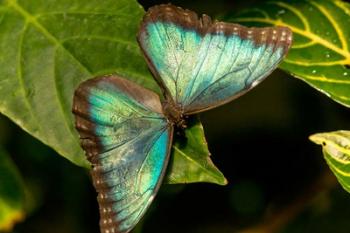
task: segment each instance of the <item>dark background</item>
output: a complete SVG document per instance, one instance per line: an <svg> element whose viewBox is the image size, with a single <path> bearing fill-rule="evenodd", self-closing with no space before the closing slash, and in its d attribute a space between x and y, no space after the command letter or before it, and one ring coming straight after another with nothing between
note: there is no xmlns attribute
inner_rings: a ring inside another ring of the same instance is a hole
<svg viewBox="0 0 350 233"><path fill-rule="evenodd" d="M213 161L225 175L230 183L225 187L209 184L163 185L155 201L144 218L134 231L136 233L233 233L237 232L248 233L350 233L350 196L338 185L322 157L321 148L308 140L308 136L314 133L344 129L350 129L350 111L301 81L291 77L281 71L275 71L267 80L247 94L228 104L201 115ZM87 171L72 164L49 148L27 134L3 116L0 116L0 141L11 154L23 176L28 190L27 207L30 211L25 221L17 225L14 232L29 233L99 233L96 194L91 184ZM262 1L219 1L171 1L177 5L216 17L222 16L256 4ZM165 1L139 1L145 8Z"/></svg>

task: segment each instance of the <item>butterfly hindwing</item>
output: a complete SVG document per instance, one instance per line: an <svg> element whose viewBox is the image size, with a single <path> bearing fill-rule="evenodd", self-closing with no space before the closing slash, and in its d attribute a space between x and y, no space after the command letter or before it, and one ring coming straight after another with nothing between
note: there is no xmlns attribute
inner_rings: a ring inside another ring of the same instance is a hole
<svg viewBox="0 0 350 233"><path fill-rule="evenodd" d="M200 20L194 12L169 5L159 5L150 9L144 18L138 36L138 40L153 73L168 94L182 109L185 114L193 114L225 103L237 97L252 88L275 69L287 52L291 44L292 36L290 29L283 27L249 28L236 24L213 21L204 14Z"/></svg>
<svg viewBox="0 0 350 233"><path fill-rule="evenodd" d="M76 127L80 135L82 146L86 152L88 158L92 164L92 174L94 185L97 191L101 218L100 223L102 233L125 233L130 231L143 215L155 196L163 176L168 160L173 130L163 115L160 100L156 94L129 81L115 76L107 76L89 80L81 84L75 93L73 109L76 119Z"/></svg>

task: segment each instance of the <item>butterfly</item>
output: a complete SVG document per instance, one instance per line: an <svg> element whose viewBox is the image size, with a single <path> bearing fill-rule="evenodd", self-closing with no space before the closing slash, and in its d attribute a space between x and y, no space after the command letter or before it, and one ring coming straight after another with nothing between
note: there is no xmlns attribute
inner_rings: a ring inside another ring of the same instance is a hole
<svg viewBox="0 0 350 233"><path fill-rule="evenodd" d="M286 54L292 42L292 32L286 27L249 28L236 24L214 21L206 14L200 18L194 12L169 4L155 6L149 9L142 20L137 39L149 68L162 90L163 96L162 101L157 94L118 75L108 75L91 79L81 83L74 93L73 110L76 128L80 136L81 145L92 165L91 173L94 185L97 190L100 216L100 228L102 233L126 233L133 229L150 205L159 188L165 173L171 150L174 128L184 128L186 117L224 104L247 92L259 83L274 70Z"/></svg>

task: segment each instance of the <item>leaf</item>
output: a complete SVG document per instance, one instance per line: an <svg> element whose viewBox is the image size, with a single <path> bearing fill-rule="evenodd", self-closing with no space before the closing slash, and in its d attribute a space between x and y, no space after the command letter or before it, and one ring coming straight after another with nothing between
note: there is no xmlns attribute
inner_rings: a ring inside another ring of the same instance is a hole
<svg viewBox="0 0 350 233"><path fill-rule="evenodd" d="M310 136L310 140L317 144L322 145L324 157L331 169L334 173L340 183L346 191L350 192L350 131L334 131L336 132L321 133Z"/></svg>
<svg viewBox="0 0 350 233"><path fill-rule="evenodd" d="M280 67L294 76L306 82L315 88L343 105L350 107L350 10L350 4L337 0L320 0L314 1L308 0L300 1L295 0L293 1L271 1L256 7L251 8L237 16L229 16L228 19L235 22L242 23L252 26L269 26L274 25L287 26L293 31L294 35L293 44L287 57Z"/></svg>
<svg viewBox="0 0 350 233"><path fill-rule="evenodd" d="M24 217L24 189L21 177L16 167L13 163L9 157L7 153L0 149L0 232L5 231L11 231L15 223L22 220Z"/></svg>
<svg viewBox="0 0 350 233"><path fill-rule="evenodd" d="M197 116L188 121L188 130L185 131L185 135L179 136L180 138L173 144L173 154L168 170L168 174L165 179L165 182L170 183L182 183L205 182L215 183L221 185L226 185L227 181L225 177L213 163L210 158L210 153L207 147L207 143L205 137L203 128Z"/></svg>
<svg viewBox="0 0 350 233"><path fill-rule="evenodd" d="M0 59L0 96L4 97L0 104L0 111L19 125L28 132L53 148L59 153L75 163L87 166L84 154L79 145L78 136L73 125L74 120L71 111L73 93L78 84L84 80L103 73L119 73L147 86L153 87L154 83L148 75L148 71L138 48L134 41L139 20L144 12L136 2L127 0L93 1L66 0L48 1L25 0L21 1L8 0L1 2L0 14L0 46L1 50Z"/></svg>
<svg viewBox="0 0 350 233"><path fill-rule="evenodd" d="M136 34L144 11L136 0L92 0L88 1L78 0L0 0L0 95L3 99L0 103L0 112L7 116L26 131L54 149L60 154L79 166L90 167L79 144L78 135L74 127L74 119L71 109L74 90L83 81L98 75L116 73L159 93L159 88L150 73L136 41ZM176 161L180 161L184 168L172 170L174 179L170 182L175 183L182 182L184 176L192 177L195 183L194 175L184 169L193 165L186 165L181 155L176 155ZM190 150L193 158L202 158L204 149L197 146ZM187 157L187 148L182 148L185 152ZM206 181L201 176L199 181Z"/></svg>

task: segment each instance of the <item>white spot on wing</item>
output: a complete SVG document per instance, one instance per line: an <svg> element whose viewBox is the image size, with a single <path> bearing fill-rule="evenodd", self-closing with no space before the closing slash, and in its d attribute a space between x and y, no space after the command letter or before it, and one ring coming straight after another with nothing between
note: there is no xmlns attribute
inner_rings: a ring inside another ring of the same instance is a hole
<svg viewBox="0 0 350 233"><path fill-rule="evenodd" d="M259 84L259 81L257 80L255 81L251 84L251 86L252 88Z"/></svg>

